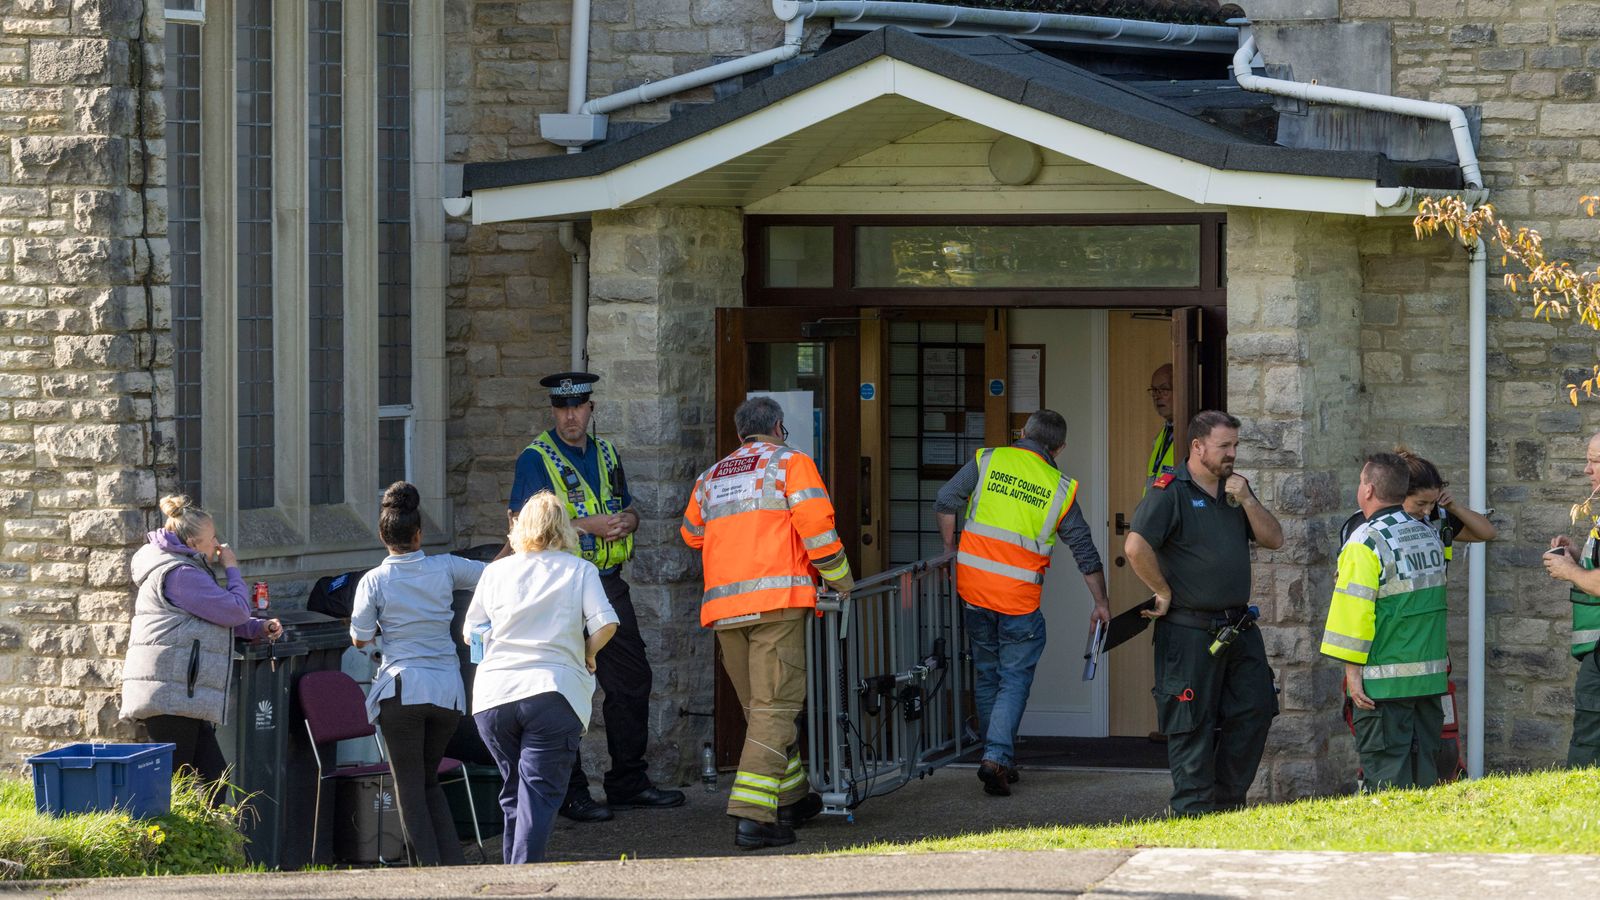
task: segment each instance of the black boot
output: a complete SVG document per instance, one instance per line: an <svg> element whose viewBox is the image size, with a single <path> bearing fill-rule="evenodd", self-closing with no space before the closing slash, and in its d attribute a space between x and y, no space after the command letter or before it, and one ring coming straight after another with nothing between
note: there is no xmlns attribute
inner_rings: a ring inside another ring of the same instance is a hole
<svg viewBox="0 0 1600 900"><path fill-rule="evenodd" d="M819 814L824 806L818 793L812 792L800 800L794 803L779 807L777 811L777 820L779 824L795 828L800 827L803 823Z"/></svg>
<svg viewBox="0 0 1600 900"><path fill-rule="evenodd" d="M574 821L588 823L610 821L614 817L611 809L595 800L585 792L569 796L558 810L559 815Z"/></svg>
<svg viewBox="0 0 1600 900"><path fill-rule="evenodd" d="M735 830L735 843L741 849L750 850L787 845L796 842L795 832L792 827L779 823L765 823L738 817Z"/></svg>

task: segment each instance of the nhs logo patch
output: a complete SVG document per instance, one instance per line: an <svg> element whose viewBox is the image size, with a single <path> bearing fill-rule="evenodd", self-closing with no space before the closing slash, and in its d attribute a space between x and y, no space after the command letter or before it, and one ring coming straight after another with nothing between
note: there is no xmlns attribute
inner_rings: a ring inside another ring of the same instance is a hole
<svg viewBox="0 0 1600 900"><path fill-rule="evenodd" d="M1206 502L1202 499L1191 499L1192 506L1196 508L1203 508L1207 506Z"/></svg>

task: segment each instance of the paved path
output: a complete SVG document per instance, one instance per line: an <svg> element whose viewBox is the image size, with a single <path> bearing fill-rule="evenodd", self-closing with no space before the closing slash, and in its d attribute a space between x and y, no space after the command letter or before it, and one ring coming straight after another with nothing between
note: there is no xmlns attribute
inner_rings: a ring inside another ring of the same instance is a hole
<svg viewBox="0 0 1600 900"><path fill-rule="evenodd" d="M783 856L467 867L453 869L362 871L38 883L0 887L0 896L56 897L65 900L126 900L131 897L254 900L261 898L309 898L313 900L376 897L403 900L414 898L692 898L776 900L822 897L873 900L962 897L1010 899L1059 896L1129 900L1160 897L1317 897L1321 900L1478 896L1542 898L1592 895L1600 886L1600 861L1593 857L1311 853L1185 850L1000 852L815 857Z"/></svg>

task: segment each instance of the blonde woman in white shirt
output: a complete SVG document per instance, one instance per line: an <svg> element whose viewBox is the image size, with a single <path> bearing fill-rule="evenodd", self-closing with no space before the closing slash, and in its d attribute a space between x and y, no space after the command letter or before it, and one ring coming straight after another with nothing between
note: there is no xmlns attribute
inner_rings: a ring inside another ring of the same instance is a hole
<svg viewBox="0 0 1600 900"><path fill-rule="evenodd" d="M518 513L508 539L515 554L493 562L484 571L465 619L463 639L469 642L474 631L485 624L484 653L474 682L472 708L477 727L506 782L499 798L505 819L503 860L511 864L542 861L558 808L563 799L582 735L589 726L594 685L595 656L615 632L619 618L607 600L595 565L574 554L579 542L561 501L548 491L533 495Z"/></svg>

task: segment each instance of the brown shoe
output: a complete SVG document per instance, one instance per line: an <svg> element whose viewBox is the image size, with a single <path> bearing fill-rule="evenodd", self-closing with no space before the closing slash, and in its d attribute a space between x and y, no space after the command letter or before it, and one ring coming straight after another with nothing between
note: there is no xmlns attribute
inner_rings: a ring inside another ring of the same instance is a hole
<svg viewBox="0 0 1600 900"><path fill-rule="evenodd" d="M1148 740L1153 743L1164 744L1168 743L1168 736L1159 731L1151 731L1148 735Z"/></svg>
<svg viewBox="0 0 1600 900"><path fill-rule="evenodd" d="M977 772L977 776L983 783L985 793L995 796L1011 796L1011 791L1008 776L1008 768L988 759L983 759Z"/></svg>

